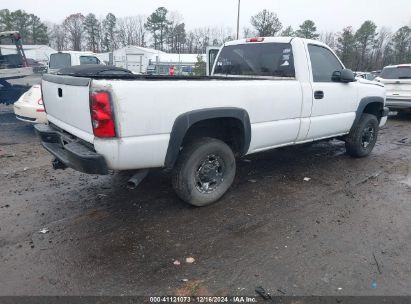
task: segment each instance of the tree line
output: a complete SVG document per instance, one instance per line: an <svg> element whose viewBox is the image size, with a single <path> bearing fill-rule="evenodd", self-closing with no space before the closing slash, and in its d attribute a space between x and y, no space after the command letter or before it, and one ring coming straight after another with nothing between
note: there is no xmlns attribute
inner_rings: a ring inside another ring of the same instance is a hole
<svg viewBox="0 0 411 304"><path fill-rule="evenodd" d="M69 15L61 24L45 23L33 14L29 14L21 10L12 12L6 9L0 10L0 31L9 30L16 30L20 31L26 44L47 44L58 50L88 50L94 52L108 52L127 45L135 45L145 47L152 47L159 50L176 53L205 53L207 46L218 46L228 41L235 39L235 34L231 28L213 27L204 27L187 30L182 16L177 12L170 12L165 7L160 7L147 17L142 15L123 17L119 18L110 12L103 18L98 18L92 13L85 15L79 13ZM246 38L256 36L287 36L308 38L322 41L334 49L346 66L354 70L374 70L381 69L384 65L411 62L411 30L410 26L404 26L394 32L384 27L379 28L373 21L367 20L357 30L350 26L346 27L339 32L318 32L314 21L305 19L295 31L291 26L284 26L275 13L268 10L264 10L251 17L250 26L244 28L241 36Z"/></svg>
<svg viewBox="0 0 411 304"><path fill-rule="evenodd" d="M17 30L24 38L25 44L48 44L49 40L47 30L47 26L41 21L39 17L33 14L29 14L22 10L18 10L11 12L7 9L2 9L0 12L0 31L13 31Z"/></svg>

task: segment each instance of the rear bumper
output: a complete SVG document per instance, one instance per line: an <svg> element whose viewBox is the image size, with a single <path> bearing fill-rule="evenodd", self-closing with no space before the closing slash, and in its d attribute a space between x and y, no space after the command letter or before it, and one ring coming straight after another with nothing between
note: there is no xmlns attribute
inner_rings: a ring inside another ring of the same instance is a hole
<svg viewBox="0 0 411 304"><path fill-rule="evenodd" d="M48 125L35 125L35 129L40 138L41 138L43 147L49 152L58 160L66 166L81 172L89 174L95 174L104 175L108 174L108 169L107 164L103 156L97 153L92 149L77 139L70 137L56 129Z"/></svg>
<svg viewBox="0 0 411 304"><path fill-rule="evenodd" d="M40 123L47 123L47 117L43 107L39 106L36 107L19 101L14 104L14 112L16 116L16 118L22 121L35 124Z"/></svg>

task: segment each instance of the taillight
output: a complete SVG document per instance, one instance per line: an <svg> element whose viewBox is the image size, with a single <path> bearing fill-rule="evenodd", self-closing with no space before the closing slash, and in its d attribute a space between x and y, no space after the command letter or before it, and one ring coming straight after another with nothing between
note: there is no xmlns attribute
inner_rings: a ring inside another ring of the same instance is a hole
<svg viewBox="0 0 411 304"><path fill-rule="evenodd" d="M100 137L114 137L116 136L114 119L111 104L110 93L103 91L96 92L92 92L90 98L90 106L92 122L93 130L95 136Z"/></svg>
<svg viewBox="0 0 411 304"><path fill-rule="evenodd" d="M264 38L262 37L255 37L253 38L247 38L246 42L250 43L259 42L263 42L264 40Z"/></svg>

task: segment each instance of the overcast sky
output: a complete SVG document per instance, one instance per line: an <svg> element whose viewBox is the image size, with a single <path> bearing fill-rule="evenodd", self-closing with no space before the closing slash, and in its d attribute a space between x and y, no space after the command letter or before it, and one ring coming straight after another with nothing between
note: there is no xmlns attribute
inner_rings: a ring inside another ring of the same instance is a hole
<svg viewBox="0 0 411 304"><path fill-rule="evenodd" d="M267 9L276 12L284 26L292 25L294 29L306 19L311 19L315 21L319 31L339 31L344 27L351 24L355 29L364 21L369 19L374 21L379 26L385 26L391 29L395 30L404 25L411 25L411 0L318 0L241 0L242 5L241 14L241 27L249 26L250 17L263 9ZM177 11L181 13L188 28L207 26L225 26L230 27L234 30L236 26L236 12L238 0L121 0L57 0L53 1L47 0L14 0L8 1L6 7L11 10L22 9L27 12L37 14L42 20L60 23L68 14L80 12L84 14L91 12L101 17L112 11L117 17L143 14L149 16L158 6L164 6L170 11ZM6 0L1 1L5 4Z"/></svg>

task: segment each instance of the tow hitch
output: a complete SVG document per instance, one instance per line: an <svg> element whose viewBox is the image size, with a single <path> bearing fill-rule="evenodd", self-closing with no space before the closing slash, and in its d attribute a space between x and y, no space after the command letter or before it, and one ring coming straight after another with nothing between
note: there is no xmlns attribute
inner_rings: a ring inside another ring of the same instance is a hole
<svg viewBox="0 0 411 304"><path fill-rule="evenodd" d="M52 161L52 163L53 169L56 170L64 170L68 167L65 164L56 158Z"/></svg>

